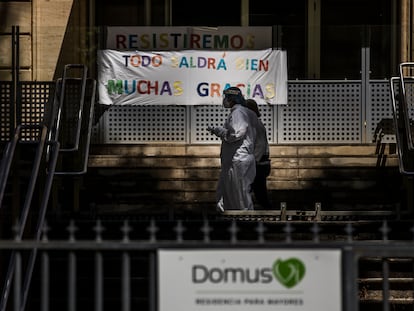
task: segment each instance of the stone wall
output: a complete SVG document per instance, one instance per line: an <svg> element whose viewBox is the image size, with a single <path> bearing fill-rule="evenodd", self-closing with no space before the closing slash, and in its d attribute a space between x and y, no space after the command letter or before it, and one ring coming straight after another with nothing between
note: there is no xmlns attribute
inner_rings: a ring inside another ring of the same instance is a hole
<svg viewBox="0 0 414 311"><path fill-rule="evenodd" d="M181 211L194 212L215 212L215 189L220 170L219 145L126 145L92 145L88 170L83 182L83 196L80 206L84 209L94 208L95 212L115 214L130 213L176 213ZM406 197L404 179L398 171L398 160L392 145L384 145L380 148L374 144L367 145L333 145L329 146L285 145L271 145L272 172L268 179L268 187L275 210L279 208L281 203L285 202L288 208L300 210L313 209L316 202L320 202L324 210L346 210L350 211L395 209L405 205Z"/></svg>
<svg viewBox="0 0 414 311"><path fill-rule="evenodd" d="M1 21L0 30L4 35L0 36L0 72L0 80L11 80L12 54L12 45L11 36L12 26L19 26L20 36L20 80L31 81L31 80L46 81L50 81L54 79L57 66L61 54L61 50L72 9L73 0L34 0L30 2L4 2L0 3L0 15Z"/></svg>

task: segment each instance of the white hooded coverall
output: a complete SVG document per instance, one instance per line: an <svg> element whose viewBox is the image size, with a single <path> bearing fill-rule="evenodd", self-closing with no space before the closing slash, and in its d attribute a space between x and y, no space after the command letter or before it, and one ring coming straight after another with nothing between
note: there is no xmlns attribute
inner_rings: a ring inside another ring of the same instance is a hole
<svg viewBox="0 0 414 311"><path fill-rule="evenodd" d="M217 188L216 197L218 203L223 198L224 210L253 210L253 203L250 189L256 174L254 148L256 137L256 123L258 120L256 114L247 107L237 104L232 107L223 127L217 127L214 132L222 140L220 157L221 159L221 170Z"/></svg>

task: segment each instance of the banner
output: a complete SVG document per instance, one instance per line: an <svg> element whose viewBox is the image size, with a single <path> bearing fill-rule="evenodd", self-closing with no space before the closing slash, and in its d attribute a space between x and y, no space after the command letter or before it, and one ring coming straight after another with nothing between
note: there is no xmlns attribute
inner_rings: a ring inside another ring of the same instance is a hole
<svg viewBox="0 0 414 311"><path fill-rule="evenodd" d="M272 27L267 26L241 27L234 26L218 27L188 27L182 26L178 27L160 26L156 27L150 26L123 27L117 26L107 27L106 45L105 49L126 50L144 50L148 51L161 50L184 50L188 49L193 50L199 49L206 50L258 50L272 47Z"/></svg>
<svg viewBox="0 0 414 311"><path fill-rule="evenodd" d="M230 250L210 249L206 250L186 249L160 249L158 253L158 311L170 311L174 305L174 310L187 311L223 310L230 311L318 311L322 310L337 311L342 311L342 294L341 249L311 249L307 250L293 249L256 249Z"/></svg>
<svg viewBox="0 0 414 311"><path fill-rule="evenodd" d="M98 51L98 69L99 99L101 104L110 105L217 105L222 103L223 90L231 86L238 86L246 98L253 98L260 104L282 105L287 104L287 66L286 51L267 49L265 50L237 51L207 51L195 50L173 51L126 51L104 50Z"/></svg>

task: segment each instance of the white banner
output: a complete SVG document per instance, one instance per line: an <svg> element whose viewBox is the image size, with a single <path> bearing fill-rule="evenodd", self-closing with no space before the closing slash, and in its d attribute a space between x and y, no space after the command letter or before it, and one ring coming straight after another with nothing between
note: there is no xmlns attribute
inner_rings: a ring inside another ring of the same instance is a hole
<svg viewBox="0 0 414 311"><path fill-rule="evenodd" d="M202 105L221 104L223 90L231 86L238 86L246 98L253 98L260 104L287 104L287 66L286 51L267 49L265 50L239 51L206 51L196 50L148 52L144 51L127 51L103 50L98 51L98 69L99 99L101 104L110 105Z"/></svg>
<svg viewBox="0 0 414 311"><path fill-rule="evenodd" d="M194 50L198 49L207 50L258 50L272 47L272 27L267 26L241 27L236 26L224 27L187 27L183 26L179 27L160 26L156 27L150 26L122 27L116 26L107 27L106 49L125 50L144 50L148 51L163 50Z"/></svg>
<svg viewBox="0 0 414 311"><path fill-rule="evenodd" d="M337 311L342 310L341 250L324 250L320 249L306 250L293 249L275 250L259 250L255 249L235 250L184 250L166 250L158 250L158 311L169 311L173 309L183 311L200 311L209 310L214 311L273 311L278 310L301 311L318 311L322 310Z"/></svg>

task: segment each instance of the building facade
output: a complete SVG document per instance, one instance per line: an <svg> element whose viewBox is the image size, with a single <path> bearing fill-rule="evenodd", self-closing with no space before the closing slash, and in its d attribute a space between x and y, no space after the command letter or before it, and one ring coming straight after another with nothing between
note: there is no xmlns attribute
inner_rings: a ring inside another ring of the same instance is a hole
<svg viewBox="0 0 414 311"><path fill-rule="evenodd" d="M85 63L94 71L97 51L102 45L101 39L106 26L205 26L209 27L228 26L272 26L274 30L273 47L287 50L289 57L289 79L359 79L361 75L361 68L364 64L361 55L369 47L370 73L372 79L385 79L394 74L399 63L412 60L412 50L413 3L408 0L365 0L357 1L335 0L300 0L267 2L263 0L259 1L237 0L227 1L225 6L218 0L210 1L205 7L199 8L188 7L187 2L180 0L147 0L93 1L64 1L31 0L33 1L1 1L0 6L0 13L3 18L0 25L2 57L0 61L0 78L10 80L11 54L10 48L11 28L14 24L20 26L21 42L21 80L52 80L61 74L63 63Z"/></svg>
<svg viewBox="0 0 414 311"><path fill-rule="evenodd" d="M394 143L389 85L389 78L398 73L398 64L412 59L412 27L414 23L412 0L317 0L265 1L232 0L225 3L215 0L199 6L189 6L184 0L142 0L96 1L34 0L30 1L1 1L0 6L0 50L0 80L11 80L13 71L12 26L19 26L19 81L53 81L61 77L65 64L86 64L91 77L97 78L97 51L106 47L104 40L107 27L116 26L218 27L235 26L267 26L273 29L272 47L288 51L289 105L282 107L264 107L263 114L271 145L273 171L269 179L270 191L310 191L322 186L329 201L332 187L339 189L340 197L349 190L369 189L375 192L392 188L390 197L399 201L399 180L395 148L379 148L381 143ZM181 196L177 200L190 205L202 201L210 205L214 198L215 175L219 167L219 141L205 136L205 128L211 121L224 119L227 111L216 107L139 107L99 107L98 101L92 153L89 164L99 178L104 168L128 170L148 171L143 181L153 180L156 185L142 195L155 196L166 189L166 203L171 197L171 193ZM392 178L387 177L388 171L377 180L379 168L390 168ZM155 173L154 167L168 168L168 174L165 169ZM206 177L203 170L213 172ZM208 196L200 200L200 192ZM284 200L276 193L277 201ZM362 184L360 177L362 171L364 176Z"/></svg>

